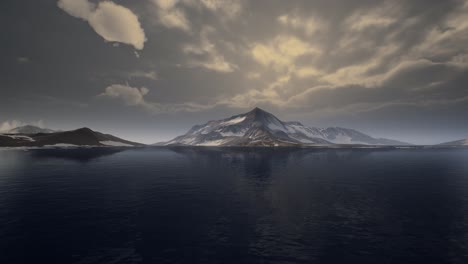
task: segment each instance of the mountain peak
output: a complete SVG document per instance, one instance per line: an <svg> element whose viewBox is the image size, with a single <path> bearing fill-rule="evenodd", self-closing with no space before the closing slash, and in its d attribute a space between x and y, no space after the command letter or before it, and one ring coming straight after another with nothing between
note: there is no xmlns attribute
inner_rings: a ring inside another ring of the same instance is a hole
<svg viewBox="0 0 468 264"><path fill-rule="evenodd" d="M83 127L78 129L74 130L77 132L94 132L93 130L87 127Z"/></svg>
<svg viewBox="0 0 468 264"><path fill-rule="evenodd" d="M274 118L274 115L258 107L255 107L255 108L245 114L247 117L251 117L253 119L259 119L263 118L267 116L273 116Z"/></svg>
<svg viewBox="0 0 468 264"><path fill-rule="evenodd" d="M256 107L251 111L264 111L264 110L258 107Z"/></svg>
<svg viewBox="0 0 468 264"><path fill-rule="evenodd" d="M249 113L261 113L265 112L266 114L266 111L258 107L255 107L255 108L248 112Z"/></svg>

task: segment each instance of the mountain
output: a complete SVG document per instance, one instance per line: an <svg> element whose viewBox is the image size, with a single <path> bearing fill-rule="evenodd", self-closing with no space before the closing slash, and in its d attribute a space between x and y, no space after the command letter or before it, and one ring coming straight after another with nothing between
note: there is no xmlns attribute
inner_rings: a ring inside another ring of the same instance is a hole
<svg viewBox="0 0 468 264"><path fill-rule="evenodd" d="M50 129L37 127L38 126L26 125L24 126L17 127L8 131L7 132L7 133L12 134L28 134L47 133L52 133L56 131Z"/></svg>
<svg viewBox="0 0 468 264"><path fill-rule="evenodd" d="M62 147L71 146L120 146L118 147L145 146L142 144L133 142L118 138L112 135L100 133L87 128L82 128L70 131L43 133L29 134L0 134L0 147L31 147L54 146Z"/></svg>
<svg viewBox="0 0 468 264"><path fill-rule="evenodd" d="M320 129L324 138L325 138L331 142L337 144L353 144L376 145L409 145L409 143L399 141L390 139L382 138L374 138L368 135L363 133L356 130L346 128L334 127L324 129Z"/></svg>
<svg viewBox="0 0 468 264"><path fill-rule="evenodd" d="M462 139L464 140L460 140L448 142L437 145L439 146L468 146L468 139Z"/></svg>
<svg viewBox="0 0 468 264"><path fill-rule="evenodd" d="M251 111L244 114L236 115L226 119L210 121L202 125L197 125L193 127L185 134L158 145L216 146L290 146L313 145L354 144L377 145L409 145L406 143L388 139L381 139L375 138L355 130L345 128L333 127L325 129L305 126L299 122L283 122L273 115L259 108L256 108Z"/></svg>

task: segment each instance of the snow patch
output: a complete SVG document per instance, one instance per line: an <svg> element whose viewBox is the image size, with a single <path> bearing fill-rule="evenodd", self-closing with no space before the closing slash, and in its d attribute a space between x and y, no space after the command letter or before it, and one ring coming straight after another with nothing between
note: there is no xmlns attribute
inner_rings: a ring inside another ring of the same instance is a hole
<svg viewBox="0 0 468 264"><path fill-rule="evenodd" d="M324 138L323 135L318 129L314 128L307 127L299 125L288 125L287 128L288 132L291 133L299 133L304 135L308 137L315 138L317 137Z"/></svg>
<svg viewBox="0 0 468 264"><path fill-rule="evenodd" d="M196 141L196 137L187 137L189 138L185 138L180 142L184 144L189 144L189 145L194 143ZM171 143L173 143L172 141Z"/></svg>
<svg viewBox="0 0 468 264"><path fill-rule="evenodd" d="M342 134L340 134L336 136L335 139L334 139L330 141L336 144L359 144L368 145L368 143L361 142L357 141L352 141L354 140L350 137Z"/></svg>
<svg viewBox="0 0 468 264"><path fill-rule="evenodd" d="M279 130L284 131L284 128L278 125L273 123L269 123L268 126L269 129L274 130Z"/></svg>
<svg viewBox="0 0 468 264"><path fill-rule="evenodd" d="M301 142L302 143L315 143L314 141L310 139L300 138L293 138Z"/></svg>
<svg viewBox="0 0 468 264"><path fill-rule="evenodd" d="M242 117L233 118L229 120L223 122L219 125L223 125L225 126L237 124L245 120L246 116L240 116Z"/></svg>
<svg viewBox="0 0 468 264"><path fill-rule="evenodd" d="M235 132L237 133L231 132L223 132L219 133L223 136L228 137L240 137L244 135L246 133L244 132L240 131L242 132Z"/></svg>
<svg viewBox="0 0 468 264"><path fill-rule="evenodd" d="M220 139L218 140L206 141L202 143L196 144L199 146L220 146L227 142L229 140L224 139Z"/></svg>
<svg viewBox="0 0 468 264"><path fill-rule="evenodd" d="M17 139L30 141L31 142L35 141L34 139L28 136L20 135L3 135L9 137L13 139Z"/></svg>
<svg viewBox="0 0 468 264"><path fill-rule="evenodd" d="M221 131L217 130L220 134L221 135L225 137L241 137L245 135L245 134L248 130L248 128L244 128L236 132L228 131L223 131L220 129Z"/></svg>

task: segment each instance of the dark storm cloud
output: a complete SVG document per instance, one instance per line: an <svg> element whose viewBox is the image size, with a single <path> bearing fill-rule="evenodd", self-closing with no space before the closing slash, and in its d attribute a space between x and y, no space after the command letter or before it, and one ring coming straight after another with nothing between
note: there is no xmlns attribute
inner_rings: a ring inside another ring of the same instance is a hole
<svg viewBox="0 0 468 264"><path fill-rule="evenodd" d="M423 143L468 136L468 124L460 120L467 115L468 31L468 3L461 0L435 1L333 1L296 1L172 0L116 1L75 0L13 1L1 2L2 15L0 21L5 28L2 43L3 58L0 62L1 77L0 122L40 122L63 129L84 125L148 142L165 139L199 122L241 112L255 106L264 107L283 118L300 120L307 124L320 125L347 125L383 136ZM417 138L423 133L424 139Z"/></svg>

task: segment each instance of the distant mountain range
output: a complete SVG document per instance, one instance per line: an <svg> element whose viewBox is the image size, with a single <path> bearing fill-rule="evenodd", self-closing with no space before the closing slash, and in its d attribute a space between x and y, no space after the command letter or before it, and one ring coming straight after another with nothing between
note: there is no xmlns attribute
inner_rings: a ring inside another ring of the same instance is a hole
<svg viewBox="0 0 468 264"><path fill-rule="evenodd" d="M247 147L264 146L268 147L281 146L323 146L327 147L354 146L358 147L363 145L373 146L427 147L425 146L412 146L408 143L384 138L376 138L353 129L337 127L319 128L306 126L296 121L288 122L282 121L272 114L258 108L256 108L246 113L237 115L221 120L210 121L204 124L193 126L188 132L169 141L153 144L160 146L236 146ZM145 144L130 141L106 134L84 128L68 131L60 131L29 125L15 128L0 134L0 147L50 147L102 146L115 147L136 147L145 146ZM468 147L468 139L464 139L435 145L431 147Z"/></svg>
<svg viewBox="0 0 468 264"><path fill-rule="evenodd" d="M170 141L156 144L157 145L178 146L296 146L319 145L339 145L343 144L366 145L409 145L408 143L395 140L380 138L375 138L358 131L352 129L336 127L322 128L308 127L297 121L291 122L286 122L282 121L272 114L265 111L259 108L256 108L251 111L243 114L233 116L222 120L210 121L202 125L196 125L189 130L186 134L179 136Z"/></svg>
<svg viewBox="0 0 468 264"><path fill-rule="evenodd" d="M6 133L0 135L0 147L33 147L54 146L58 147L81 146L110 146L123 147L144 146L144 144L129 141L116 137L115 136L94 131L88 128L82 128L70 131L63 131L57 132L50 129L45 129L32 126L26 126L12 129Z"/></svg>
<svg viewBox="0 0 468 264"><path fill-rule="evenodd" d="M468 139L463 139L461 140L453 141L440 144L437 146L468 146Z"/></svg>

